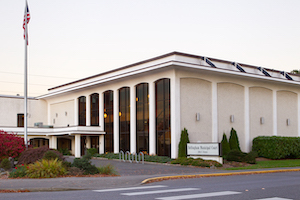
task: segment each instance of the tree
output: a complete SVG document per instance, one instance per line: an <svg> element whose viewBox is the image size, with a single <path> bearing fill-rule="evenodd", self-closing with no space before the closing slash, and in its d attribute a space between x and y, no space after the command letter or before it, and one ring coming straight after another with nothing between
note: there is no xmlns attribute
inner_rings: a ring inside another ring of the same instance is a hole
<svg viewBox="0 0 300 200"><path fill-rule="evenodd" d="M227 137L225 133L223 133L223 137L221 143L222 149L222 153L223 157L226 157L228 154L230 150L230 146L228 141L227 138Z"/></svg>
<svg viewBox="0 0 300 200"><path fill-rule="evenodd" d="M25 146L24 139L21 137L17 136L17 134L10 134L2 130L0 130L0 160L10 157L16 158L17 157L24 151L26 147Z"/></svg>
<svg viewBox="0 0 300 200"><path fill-rule="evenodd" d="M236 132L237 131L232 128L231 131L229 141L230 149L232 150L236 149L240 151L240 147L238 137Z"/></svg>
<svg viewBox="0 0 300 200"><path fill-rule="evenodd" d="M180 141L179 143L178 156L179 157L187 157L187 143L191 142L189 140L189 138L188 133L186 128L185 127L183 131L182 129Z"/></svg>

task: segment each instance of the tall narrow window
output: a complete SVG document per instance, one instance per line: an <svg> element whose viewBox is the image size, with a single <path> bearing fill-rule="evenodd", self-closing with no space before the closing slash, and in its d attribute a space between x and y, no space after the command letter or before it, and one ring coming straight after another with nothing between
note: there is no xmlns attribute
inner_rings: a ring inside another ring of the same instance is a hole
<svg viewBox="0 0 300 200"><path fill-rule="evenodd" d="M142 151L149 152L149 106L148 89L148 85L147 83L143 83L136 86L136 141L137 147L136 152L140 152Z"/></svg>
<svg viewBox="0 0 300 200"><path fill-rule="evenodd" d="M128 87L124 87L120 89L119 90L119 120L120 144L120 152L121 150L125 152L127 151L130 151L130 88Z"/></svg>
<svg viewBox="0 0 300 200"><path fill-rule="evenodd" d="M17 114L17 127L24 127L24 114Z"/></svg>
<svg viewBox="0 0 300 200"><path fill-rule="evenodd" d="M104 131L106 132L105 137L105 152L112 152L114 151L113 147L114 147L113 126L113 91L108 91L104 92Z"/></svg>
<svg viewBox="0 0 300 200"><path fill-rule="evenodd" d="M156 142L157 148L157 154L160 156L171 156L171 138L170 117L170 79L160 79L155 83L156 101L156 132L157 144Z"/></svg>
<svg viewBox="0 0 300 200"><path fill-rule="evenodd" d="M82 96L78 98L78 106L79 106L78 110L79 112L78 111L79 117L79 121L78 125L81 126L86 126L86 97L84 96Z"/></svg>
<svg viewBox="0 0 300 200"><path fill-rule="evenodd" d="M90 102L91 100L90 104L91 108L90 110L91 114L90 113L91 120L90 118L91 124L91 126L99 126L99 94L95 93L90 96Z"/></svg>

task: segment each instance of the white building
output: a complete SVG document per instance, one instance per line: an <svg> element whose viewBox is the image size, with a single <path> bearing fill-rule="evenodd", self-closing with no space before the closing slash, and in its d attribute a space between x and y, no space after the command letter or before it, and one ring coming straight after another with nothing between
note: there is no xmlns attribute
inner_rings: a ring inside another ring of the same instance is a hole
<svg viewBox="0 0 300 200"><path fill-rule="evenodd" d="M100 153L126 151L134 152L145 151L150 154L165 155L176 159L178 152L178 145L182 128L187 128L191 142L220 142L224 132L229 136L232 126L237 132L242 150L247 152L251 150L252 140L259 135L300 136L300 79L298 75L233 62L176 52L174 52L114 70L49 89L49 93L29 100L28 117L28 139L33 139L32 143L37 146L48 144L51 148L69 148L76 157L80 156L84 148L97 147ZM1 111L0 116L0 129L10 132L14 132L23 135L22 124L22 115L24 111L22 97L0 96Z"/></svg>

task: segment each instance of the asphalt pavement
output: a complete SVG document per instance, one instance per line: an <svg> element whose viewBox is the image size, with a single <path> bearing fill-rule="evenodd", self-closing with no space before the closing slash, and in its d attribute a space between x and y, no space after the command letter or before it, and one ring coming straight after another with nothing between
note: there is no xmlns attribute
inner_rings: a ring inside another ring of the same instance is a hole
<svg viewBox="0 0 300 200"><path fill-rule="evenodd" d="M59 178L37 179L0 179L0 190L21 190L40 191L81 190L106 189L120 187L136 186L153 181L159 181L168 179L185 178L191 178L232 175L260 173L267 173L295 171L300 171L300 167L298 168L265 169L255 170L248 170L230 171L218 169L205 168L186 166L152 163L145 162L144 164L136 163L122 162L118 160L112 160L97 158L92 160L92 164L99 166L103 166L110 164L114 166L119 175L120 176L102 177L67 177ZM67 161L71 161L75 158L71 156L66 158Z"/></svg>

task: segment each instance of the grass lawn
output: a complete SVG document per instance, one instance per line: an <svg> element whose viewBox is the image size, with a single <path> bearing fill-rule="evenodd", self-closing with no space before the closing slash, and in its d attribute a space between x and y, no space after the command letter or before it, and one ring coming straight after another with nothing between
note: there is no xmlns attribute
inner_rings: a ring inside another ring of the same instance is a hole
<svg viewBox="0 0 300 200"><path fill-rule="evenodd" d="M250 166L240 167L225 168L227 169L225 170L233 170L250 169L268 168L272 168L289 167L300 167L300 159L286 159L284 160L271 160L257 161L257 164L254 164Z"/></svg>

